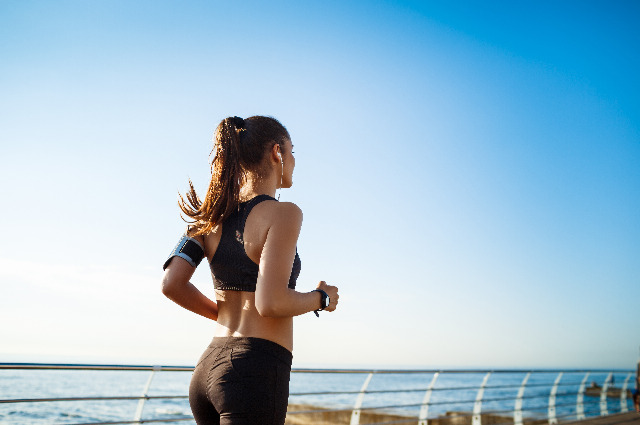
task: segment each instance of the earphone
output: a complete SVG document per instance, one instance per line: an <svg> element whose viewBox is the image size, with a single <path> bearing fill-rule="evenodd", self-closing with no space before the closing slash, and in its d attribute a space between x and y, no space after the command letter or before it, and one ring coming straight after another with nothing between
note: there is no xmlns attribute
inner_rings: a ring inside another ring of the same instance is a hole
<svg viewBox="0 0 640 425"><path fill-rule="evenodd" d="M284 166L282 156L280 151L279 149L281 148L278 148L278 150L277 155L280 160L282 169L280 183L280 189L282 186L284 170ZM279 201L280 197L280 195L278 192L277 200Z"/></svg>

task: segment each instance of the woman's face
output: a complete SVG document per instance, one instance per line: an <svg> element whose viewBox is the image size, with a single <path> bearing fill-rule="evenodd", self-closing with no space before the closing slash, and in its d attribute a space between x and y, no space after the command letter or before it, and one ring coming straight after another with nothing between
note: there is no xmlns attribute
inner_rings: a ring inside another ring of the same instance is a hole
<svg viewBox="0 0 640 425"><path fill-rule="evenodd" d="M293 154L293 145L291 140L287 139L284 143L284 148L282 151L282 163L283 167L282 172L282 188L290 188L293 183L292 177L295 166L295 158Z"/></svg>

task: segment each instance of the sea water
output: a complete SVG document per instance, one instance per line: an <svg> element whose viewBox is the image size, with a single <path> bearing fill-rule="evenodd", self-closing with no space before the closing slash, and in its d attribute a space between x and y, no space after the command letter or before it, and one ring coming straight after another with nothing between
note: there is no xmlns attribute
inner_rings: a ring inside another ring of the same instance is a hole
<svg viewBox="0 0 640 425"><path fill-rule="evenodd" d="M151 375L151 371L17 370L0 370L0 400L68 397L139 396L143 394L145 386ZM134 419L140 400L99 400L95 401L75 401L0 403L0 425L72 424L113 421L130 421ZM291 375L290 404L302 404L328 408L352 409L368 373L295 373ZM385 407L382 411L418 416L426 391L433 378L433 373L376 374L372 377L362 404L362 408ZM142 419L179 419L191 416L187 395L191 372L162 371L153 373L152 383L147 396L182 396L177 399L153 399L145 401ZM486 372L472 373L439 373L430 399L429 418L452 412L472 412L477 394ZM512 417L515 399L526 372L492 373L484 390L482 412ZM526 386L522 408L524 417L546 417L550 391L558 372L532 374ZM575 419L577 394L585 372L568 372L563 375L557 390L556 410L558 418ZM600 414L600 398L585 396L585 416L596 416ZM607 403L608 413L621 412L620 398L608 398ZM595 382L602 386L608 373L591 373L587 383ZM619 389L629 372L614 373L614 379ZM172 423L194 424L193 420ZM631 401L627 399L627 408L632 409ZM349 394L312 394L346 392Z"/></svg>

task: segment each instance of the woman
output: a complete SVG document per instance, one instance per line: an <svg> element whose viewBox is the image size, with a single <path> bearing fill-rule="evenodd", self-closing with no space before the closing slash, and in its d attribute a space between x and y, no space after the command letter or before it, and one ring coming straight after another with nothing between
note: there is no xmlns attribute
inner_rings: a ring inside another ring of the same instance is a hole
<svg viewBox="0 0 640 425"><path fill-rule="evenodd" d="M302 211L294 204L275 200L276 189L291 187L295 162L289 133L278 121L269 117L256 116L245 119L234 117L226 118L217 127L214 140L214 157L211 165L212 177L204 201L200 201L191 183L185 199L180 196L179 207L191 221L187 231L166 262L162 290L167 297L188 310L218 322L213 340L198 362L190 384L189 401L197 424L283 424L286 416L293 345L293 316L321 310L335 311L338 301L338 288L321 281L313 292L304 293L294 290L301 267L296 245L302 222ZM188 281L203 256L209 262L213 278L216 300L210 300Z"/></svg>

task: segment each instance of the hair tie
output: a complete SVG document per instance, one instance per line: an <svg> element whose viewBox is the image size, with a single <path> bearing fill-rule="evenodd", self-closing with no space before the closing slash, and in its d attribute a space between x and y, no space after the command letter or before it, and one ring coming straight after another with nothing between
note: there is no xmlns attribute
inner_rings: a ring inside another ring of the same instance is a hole
<svg viewBox="0 0 640 425"><path fill-rule="evenodd" d="M245 122L243 118L236 116L232 117L232 119L234 124L237 129L244 129Z"/></svg>

